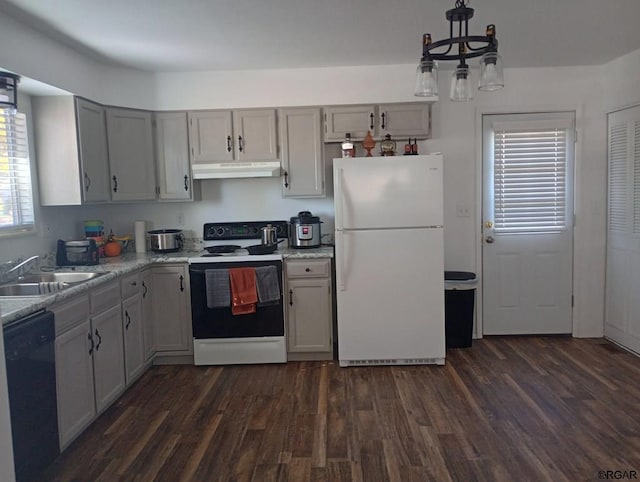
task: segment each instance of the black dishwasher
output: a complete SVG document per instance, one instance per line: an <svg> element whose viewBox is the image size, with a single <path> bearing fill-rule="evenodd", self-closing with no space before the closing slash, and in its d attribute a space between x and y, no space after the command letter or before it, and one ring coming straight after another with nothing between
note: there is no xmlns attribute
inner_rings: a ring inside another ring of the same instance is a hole
<svg viewBox="0 0 640 482"><path fill-rule="evenodd" d="M54 460L59 453L54 343L55 337L54 316L51 312L43 311L17 321L3 328L12 435L16 478L18 482L34 480L42 470Z"/></svg>

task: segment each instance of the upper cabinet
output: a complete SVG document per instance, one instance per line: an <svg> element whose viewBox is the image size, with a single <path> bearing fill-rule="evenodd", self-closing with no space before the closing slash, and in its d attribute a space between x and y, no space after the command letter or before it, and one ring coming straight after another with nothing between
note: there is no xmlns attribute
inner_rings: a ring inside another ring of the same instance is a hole
<svg viewBox="0 0 640 482"><path fill-rule="evenodd" d="M188 113L189 125L189 137L191 145L191 162L195 164L208 162L257 161L276 160L278 156L276 130L276 109L256 109L254 110L222 111L197 111Z"/></svg>
<svg viewBox="0 0 640 482"><path fill-rule="evenodd" d="M154 126L156 153L158 181L159 188L158 197L162 200L193 200L193 188L189 157L188 121L186 112L159 112L154 115Z"/></svg>
<svg viewBox="0 0 640 482"><path fill-rule="evenodd" d="M291 108L279 110L279 121L280 143L282 154L283 184L283 197L325 197L325 187L322 138L321 137L321 108Z"/></svg>
<svg viewBox="0 0 640 482"><path fill-rule="evenodd" d="M346 133L350 133L353 140L363 140L369 130L375 138L382 139L387 132L394 138L412 137L420 139L429 139L431 134L430 111L430 104L425 102L408 103L328 107L324 109L325 133L324 140L328 142L338 142L344 139Z"/></svg>
<svg viewBox="0 0 640 482"><path fill-rule="evenodd" d="M110 201L106 122L104 108L100 105L83 99L70 96L33 96L32 101L35 141L39 178L39 196L42 205L76 205L95 202L105 202Z"/></svg>
<svg viewBox="0 0 640 482"><path fill-rule="evenodd" d="M139 110L106 107L106 112L110 171L111 179L111 196L114 201L154 200L156 196L156 190L154 160L152 118L151 112Z"/></svg>

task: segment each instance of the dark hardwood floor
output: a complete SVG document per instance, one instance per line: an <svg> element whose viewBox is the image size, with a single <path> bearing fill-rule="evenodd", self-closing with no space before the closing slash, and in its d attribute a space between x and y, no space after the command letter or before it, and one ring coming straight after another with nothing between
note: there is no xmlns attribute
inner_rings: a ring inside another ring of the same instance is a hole
<svg viewBox="0 0 640 482"><path fill-rule="evenodd" d="M336 362L291 362L285 365L210 367L180 366L154 366L113 406L61 455L41 480L70 481L365 481L563 481L602 480L600 470L640 471L640 359L605 341L552 337L493 337L474 341L472 349L448 350L446 366L371 367L340 368Z"/></svg>

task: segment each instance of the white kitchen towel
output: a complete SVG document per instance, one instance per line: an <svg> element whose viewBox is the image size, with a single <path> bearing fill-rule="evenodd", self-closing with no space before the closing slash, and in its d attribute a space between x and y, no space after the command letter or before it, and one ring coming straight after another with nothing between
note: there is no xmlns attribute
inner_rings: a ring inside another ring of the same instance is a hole
<svg viewBox="0 0 640 482"><path fill-rule="evenodd" d="M205 280L207 303L207 308L212 308L227 307L231 305L230 285L228 269L207 269L205 272Z"/></svg>
<svg viewBox="0 0 640 482"><path fill-rule="evenodd" d="M259 302L261 304L269 303L278 301L280 298L280 285L279 285L277 268L274 266L255 267L256 282L256 286L258 294Z"/></svg>
<svg viewBox="0 0 640 482"><path fill-rule="evenodd" d="M135 249L137 253L146 253L146 222L142 220L137 220L139 221L135 221Z"/></svg>
<svg viewBox="0 0 640 482"><path fill-rule="evenodd" d="M38 287L39 293L43 294L48 293L52 293L60 290L66 287L66 284L62 282L57 282L40 282Z"/></svg>

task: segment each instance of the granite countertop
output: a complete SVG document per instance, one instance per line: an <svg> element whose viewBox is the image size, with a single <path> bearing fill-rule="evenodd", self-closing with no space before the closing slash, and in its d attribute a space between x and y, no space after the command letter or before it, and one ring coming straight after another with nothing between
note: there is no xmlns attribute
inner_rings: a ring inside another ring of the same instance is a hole
<svg viewBox="0 0 640 482"><path fill-rule="evenodd" d="M66 267L58 271L97 272L106 273L96 278L50 294L26 297L0 297L0 309L2 324L4 325L20 318L44 309L70 298L91 288L117 278L132 271L138 270L150 265L168 263L187 263L188 258L201 256L202 251L191 251L185 250L180 252L163 254L147 253L143 254L128 252L114 258L101 258L99 265L91 266ZM333 246L321 246L320 248L304 249L297 249L288 247L277 250L282 254L284 259L325 258L334 256Z"/></svg>

